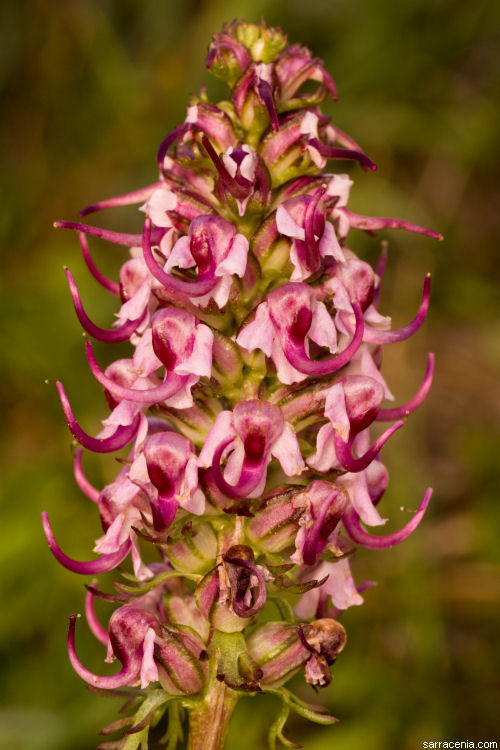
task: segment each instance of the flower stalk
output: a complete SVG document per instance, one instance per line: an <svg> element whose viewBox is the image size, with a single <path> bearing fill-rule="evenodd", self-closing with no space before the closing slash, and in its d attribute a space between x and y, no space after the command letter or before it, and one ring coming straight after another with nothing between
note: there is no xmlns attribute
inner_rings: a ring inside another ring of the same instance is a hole
<svg viewBox="0 0 500 750"><path fill-rule="evenodd" d="M103 369L89 339L84 344L90 371L104 391L109 411L96 437L80 426L62 383L56 385L69 430L78 444L73 467L78 488L96 505L103 532L93 545L94 559L72 560L58 544L46 511L41 516L50 551L63 566L79 574L94 576L130 563L133 572L121 572L112 592L100 590L96 579L88 587L84 613L107 662L119 662L112 674L93 674L78 657L77 616L70 616L68 654L76 673L94 689L127 695L131 714L103 730L106 735L122 731L122 737L99 746L107 749L145 750L150 730L166 723L162 742L171 750L182 740L187 716L189 750L222 750L232 712L240 696L267 691L279 697L283 706L268 735L271 748L291 745L283 730L290 711L323 725L337 721L324 708L300 701L283 686L298 671L316 689L330 684L332 666L344 647L347 634L338 619L347 607L361 605L368 582L356 586L349 565L357 546L376 549L400 544L421 522L433 492L429 487L413 517L395 533L377 536L364 528L386 523L379 510L389 479L380 455L409 416L424 401L432 382L434 358L431 353L418 393L401 405L384 405L394 399L381 368L381 347L410 338L424 323L429 304L430 276L425 278L420 305L413 320L398 330L378 309L386 249L375 271L348 246L351 230L403 229L439 239L437 233L401 220L363 216L346 209L352 182L348 174L331 171L341 161L373 172L377 167L358 145L320 112L325 97L337 98L335 86L321 61L300 45L289 45L282 30L234 21L212 38L206 67L230 86L230 99L214 105L203 92L188 103L185 120L166 136L158 149L158 179L147 187L87 206L80 216L139 203L144 219L136 234L124 234L73 221L58 221L55 227L76 230L86 266L100 286L119 300L115 324L98 325L83 305L74 276L64 269L76 315L88 337L110 344L129 342L129 353ZM95 488L85 476L85 451L112 454L127 449L113 483ZM105 277L94 262L89 244L95 238L123 246L124 260L117 279ZM100 621L93 605L98 597L115 607L106 625ZM375 421L392 422L378 438L370 435Z"/></svg>

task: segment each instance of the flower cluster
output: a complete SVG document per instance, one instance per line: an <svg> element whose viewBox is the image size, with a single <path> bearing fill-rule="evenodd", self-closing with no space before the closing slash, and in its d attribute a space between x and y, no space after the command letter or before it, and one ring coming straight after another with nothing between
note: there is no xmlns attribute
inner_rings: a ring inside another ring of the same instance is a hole
<svg viewBox="0 0 500 750"><path fill-rule="evenodd" d="M80 215L138 203L145 219L140 234L123 234L76 222L59 221L55 226L77 230L84 261L99 284L118 299L116 321L103 329L89 318L70 270L65 270L77 318L90 338L107 343L130 342L129 354L103 369L89 339L84 343L90 370L104 390L110 410L97 437L81 428L61 383L57 387L68 426L77 443L73 472L80 488L96 506L103 530L93 549L97 556L88 561L74 561L60 549L45 512L42 521L52 555L69 570L91 576L114 570L130 556L134 575L116 583L113 595L89 584L85 610L89 627L104 647L107 662L118 660L122 667L112 675L97 676L80 662L75 645L75 616L69 621L68 652L75 670L93 689L129 689L138 706L136 714L110 726L108 731L128 727L123 739L101 747L145 748L149 730L168 712L169 742L174 743L185 709L191 716L193 749L222 747L224 727L208 732L216 699L230 709L242 691L269 691L282 696L283 709L269 736L275 748L290 709L321 723L335 721L321 707L305 704L282 687L300 669L313 687L330 683L330 666L345 644L345 631L337 619L342 611L363 601L349 569L354 547L387 548L404 540L421 521L433 492L428 488L412 518L396 533L375 536L365 528L386 523L377 509L389 482L379 453L429 391L434 370L431 353L419 391L403 406L383 406L393 397L381 371L381 346L408 339L423 323L429 304L430 278L426 276L416 317L399 330L377 308L386 255L374 270L347 245L351 229L400 228L437 238L437 233L401 220L360 216L347 208L352 181L347 174L330 171L338 160L357 162L365 171L377 168L357 144L324 116L318 106L337 91L321 61L300 45L289 46L281 30L234 21L212 38L206 67L231 87L231 98L214 106L203 93L191 99L183 122L164 139L158 151L159 180L148 187L89 206ZM110 453L128 449L115 480L100 491L88 482L82 464L83 450ZM117 281L108 278L95 266L87 242L90 235L122 246L128 251ZM104 628L93 610L96 595L118 605ZM375 440L370 434L377 421L391 423ZM257 616L267 606L264 625Z"/></svg>

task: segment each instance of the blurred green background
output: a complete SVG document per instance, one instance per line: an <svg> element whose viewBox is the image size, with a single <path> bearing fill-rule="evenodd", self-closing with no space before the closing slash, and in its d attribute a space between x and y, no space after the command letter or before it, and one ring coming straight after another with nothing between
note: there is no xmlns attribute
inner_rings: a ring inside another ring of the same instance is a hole
<svg viewBox="0 0 500 750"><path fill-rule="evenodd" d="M498 155L500 70L500 3L445 0L260 0L233 2L226 0L5 0L0 7L0 83L3 99L0 147L2 153L0 223L4 249L0 276L3 443L1 452L3 496L0 554L2 572L0 749L8 750L88 750L98 744L97 731L116 716L117 703L91 695L69 666L64 645L68 614L83 610L83 581L60 567L50 555L41 531L40 510L47 509L63 549L76 557L87 558L91 542L100 532L94 508L72 483L70 442L53 384L45 385L44 378L63 380L86 429L96 430L105 410L100 389L86 370L80 330L73 313L62 270L66 262L74 272L91 315L104 326L112 322L113 301L87 277L74 235L51 228L54 219L73 219L83 205L154 181L156 148L165 134L183 119L187 96L209 78L203 61L211 33L235 16L282 26L292 42L302 42L324 59L338 86L341 101L324 106L337 125L355 137L380 168L374 175L353 167L352 209L366 214L404 217L444 232L444 243L395 232L372 238L352 233L352 248L365 258L376 259L382 238L389 239L390 262L380 308L401 325L417 307L423 274L433 272L432 310L426 325L414 338L387 351L384 369L399 402L409 397L422 379L427 350L437 353L437 375L430 397L385 453L393 481L385 505L396 526L402 523L399 506L415 507L427 483L436 487L431 509L418 532L403 546L382 552L360 551L353 564L357 579L375 578L379 585L365 594L365 605L343 615L350 643L336 665L333 683L321 696L342 723L327 729L292 720L289 733L308 750L415 750L426 740L500 740L499 557L499 416L498 376L500 361L497 242L500 236ZM261 748L276 705L272 698L243 699L233 723L229 749ZM102 216L98 221L109 227L137 229L141 224L133 209ZM96 260L111 274L123 258L121 249L93 243ZM101 485L114 474L113 458L88 460L88 474ZM82 624L79 641L83 660L97 670L102 660ZM311 689L303 687L302 696L314 700Z"/></svg>

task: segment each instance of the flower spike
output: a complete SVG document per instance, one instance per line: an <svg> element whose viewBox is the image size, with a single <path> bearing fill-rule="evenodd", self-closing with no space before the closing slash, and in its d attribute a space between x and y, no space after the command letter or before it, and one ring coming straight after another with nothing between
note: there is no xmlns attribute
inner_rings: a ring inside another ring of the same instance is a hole
<svg viewBox="0 0 500 750"><path fill-rule="evenodd" d="M206 60L207 69L229 86L229 94L217 104L210 103L205 86L187 102L185 120L164 138L157 152L158 179L153 184L86 206L80 216L115 207L138 205L140 234L116 232L75 221L58 221L55 227L77 230L83 259L95 281L121 301L111 328L99 328L87 315L72 273L65 271L77 317L88 336L107 343L122 342L128 349L102 370L89 339L84 344L91 373L103 388L108 409L96 438L86 433L77 421L61 382L56 385L69 428L77 443L73 467L76 484L95 505L103 531L93 545L94 559L73 560L56 543L46 512L41 513L43 528L51 553L64 567L81 575L106 573L129 561L109 594L94 580L86 587L85 612L90 630L107 652L105 662L119 661L113 675L94 674L79 660L75 645L76 616L69 618L68 655L76 673L97 692L127 693L130 715L104 729L106 735L122 729L123 737L102 746L147 748L149 732L168 716L167 746L176 745L187 712L190 750L222 750L232 709L241 694L267 691L280 696L284 707L270 731L270 744L294 745L282 733L290 709L323 725L337 721L325 709L301 701L283 686L298 671L315 690L331 683L331 668L346 643L346 632L336 619L347 608L363 604L362 590L372 583L356 584L349 564L356 545L379 550L402 542L418 527L433 493L428 488L414 516L398 531L377 537L370 528L387 522L378 511L390 477L378 454L427 396L434 373L434 354L428 354L426 373L416 393L404 405L381 408L392 396L382 346L407 339L423 325L429 307L430 277L426 277L417 314L405 327L391 330L391 319L377 309L387 254L385 247L375 269L348 246L348 232L402 229L436 239L438 233L403 220L358 215L348 208L353 179L333 170L340 160L357 161L365 171L377 168L353 138L338 128L319 108L328 96L337 99L336 87L321 60L299 44L290 45L281 29L234 20L213 37ZM109 454L129 446L113 478L101 491L86 478L82 465L83 448ZM88 235L123 246L127 250L116 281L100 272L89 250ZM114 608L106 626L98 619L93 603L97 595ZM376 422L390 421L379 438L372 434ZM269 621L269 604L277 607L277 621ZM292 609L287 592L300 595Z"/></svg>

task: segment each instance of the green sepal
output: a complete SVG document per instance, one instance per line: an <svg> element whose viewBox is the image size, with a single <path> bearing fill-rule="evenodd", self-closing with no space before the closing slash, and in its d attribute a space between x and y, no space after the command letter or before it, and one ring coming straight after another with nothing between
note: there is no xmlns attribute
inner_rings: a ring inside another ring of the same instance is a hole
<svg viewBox="0 0 500 750"><path fill-rule="evenodd" d="M270 728L268 735L268 739L270 750L277 750L277 740L286 747L291 748L298 748L303 747L286 738L283 734L283 729L290 713L290 707L283 702L281 710L277 718Z"/></svg>
<svg viewBox="0 0 500 750"><path fill-rule="evenodd" d="M244 637L241 632L226 633L215 629L213 637L211 651L216 661L216 676L219 681L223 681L232 689L250 692L261 691L258 682L263 674L248 652Z"/></svg>
<svg viewBox="0 0 500 750"><path fill-rule="evenodd" d="M159 574L136 586L129 586L125 584L117 583L113 584L116 590L141 596L161 584L172 578L182 578L198 582L203 578L200 574L188 573L184 573L170 570Z"/></svg>
<svg viewBox="0 0 500 750"><path fill-rule="evenodd" d="M339 720L328 713L328 709L322 706L315 704L310 704L303 701L284 687L276 688L266 688L262 691L279 696L285 705L290 709L299 715L315 723L325 725L330 725L338 722Z"/></svg>

